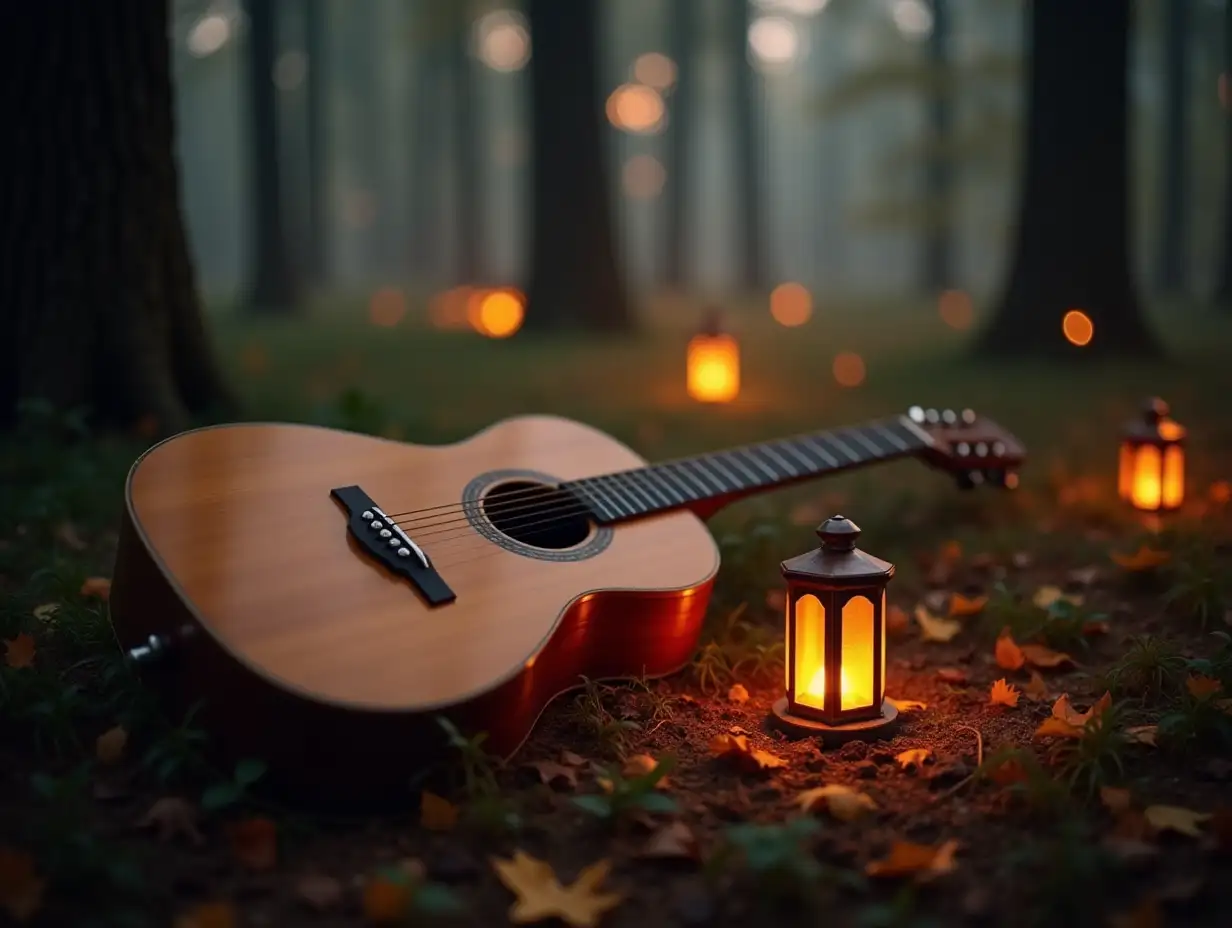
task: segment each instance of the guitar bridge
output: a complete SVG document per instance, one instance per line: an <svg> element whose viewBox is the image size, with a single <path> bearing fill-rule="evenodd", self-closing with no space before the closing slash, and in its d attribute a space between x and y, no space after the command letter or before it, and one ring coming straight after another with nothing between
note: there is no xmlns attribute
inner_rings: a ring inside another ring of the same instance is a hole
<svg viewBox="0 0 1232 928"><path fill-rule="evenodd" d="M366 553L396 575L407 579L431 607L455 601L456 595L436 570L428 556L401 527L392 521L359 486L350 486L332 489L329 494L346 509L348 516L347 529Z"/></svg>

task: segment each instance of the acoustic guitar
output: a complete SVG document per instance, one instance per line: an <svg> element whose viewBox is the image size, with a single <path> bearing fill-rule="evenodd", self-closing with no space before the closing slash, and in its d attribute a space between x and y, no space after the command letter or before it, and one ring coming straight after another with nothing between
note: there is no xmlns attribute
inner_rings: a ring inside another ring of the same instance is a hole
<svg viewBox="0 0 1232 928"><path fill-rule="evenodd" d="M1026 451L1011 434L970 412L913 409L904 416L654 464L601 431L559 417L527 416L505 420L455 445L426 447L306 425L237 423L181 433L145 451L129 474L109 608L119 643L177 716L192 707L222 756L262 758L278 787L316 800L382 797L406 791L409 780L439 756L442 732L434 717L444 715L465 730L486 732L489 750L506 757L519 748L547 703L581 680L666 675L684 667L694 653L720 557L702 520L733 499L907 455L955 474L961 485L1013 486Z"/></svg>

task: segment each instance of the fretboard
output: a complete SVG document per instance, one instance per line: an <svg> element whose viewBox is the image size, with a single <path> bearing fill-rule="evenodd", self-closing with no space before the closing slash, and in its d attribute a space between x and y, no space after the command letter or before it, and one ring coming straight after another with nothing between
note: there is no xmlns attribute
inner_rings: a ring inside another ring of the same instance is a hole
<svg viewBox="0 0 1232 928"><path fill-rule="evenodd" d="M686 508L696 503L773 489L785 485L878 462L917 454L932 445L931 437L903 415L854 427L836 429L740 447L569 482L562 485L587 506L596 523L609 524L656 513Z"/></svg>

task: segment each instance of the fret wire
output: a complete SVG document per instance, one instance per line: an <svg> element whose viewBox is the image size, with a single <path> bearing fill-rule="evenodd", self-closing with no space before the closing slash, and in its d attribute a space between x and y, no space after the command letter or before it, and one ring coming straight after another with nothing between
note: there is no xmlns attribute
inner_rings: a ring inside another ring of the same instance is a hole
<svg viewBox="0 0 1232 928"><path fill-rule="evenodd" d="M715 469L723 473L731 480L732 486L724 492L731 492L745 488L733 472L725 467L718 455L712 454L703 459L700 459L699 466L703 463L708 463L713 465Z"/></svg>
<svg viewBox="0 0 1232 928"><path fill-rule="evenodd" d="M862 459L854 453L848 445L836 437L835 432L839 430L835 430L831 432L821 435L819 439L828 441L835 446L853 463L859 463Z"/></svg>
<svg viewBox="0 0 1232 928"><path fill-rule="evenodd" d="M871 451L875 455L880 456L886 453L872 442L871 439L863 434L863 430L859 428L847 430L854 438L857 442L861 443Z"/></svg>
<svg viewBox="0 0 1232 928"><path fill-rule="evenodd" d="M703 496L694 498L704 498L709 495L711 491L704 482L697 477L691 474L687 468L682 464L679 465L668 464L662 465L668 473L683 483L690 481L696 486ZM683 477L677 475L676 471L672 470L673 467L678 467L680 473Z"/></svg>
<svg viewBox="0 0 1232 928"><path fill-rule="evenodd" d="M815 473L819 470L817 464L811 461L797 448L795 443L788 441L783 441L778 443L788 453L793 455L804 464L808 473Z"/></svg>
<svg viewBox="0 0 1232 928"><path fill-rule="evenodd" d="M713 490L709 489L705 490L708 496L716 490L720 493L730 492L718 480L703 467L698 459L693 459L690 461L682 463L681 467L691 474L694 471L701 476L693 478L700 483L704 482L715 489ZM687 466L690 462L693 465L692 470L687 470Z"/></svg>
<svg viewBox="0 0 1232 928"><path fill-rule="evenodd" d="M725 453L725 457L745 474L751 482L751 486L759 486L764 482L763 479L743 463L737 455L743 453L747 456L747 452L742 452L739 448ZM776 479L771 474L771 480Z"/></svg>
<svg viewBox="0 0 1232 928"><path fill-rule="evenodd" d="M772 469L762 460L758 456L755 452L760 451L763 446L759 445L740 450L755 466L768 475L769 479L772 483L780 482L784 479L782 475L777 473ZM759 483L763 482L761 478L757 478Z"/></svg>
<svg viewBox="0 0 1232 928"><path fill-rule="evenodd" d="M579 482L588 495L592 495L597 498L603 507L609 509L614 513L616 518L622 518L632 514L628 512L620 499L610 497L600 484L599 479L590 479Z"/></svg>
<svg viewBox="0 0 1232 928"><path fill-rule="evenodd" d="M667 466L654 468L658 471L661 471L664 480L672 480L679 487L682 494L682 499L686 501L697 501L696 491L689 486L682 478L678 476ZM702 487L703 494L707 491Z"/></svg>
<svg viewBox="0 0 1232 928"><path fill-rule="evenodd" d="M606 502L598 493L583 485L579 481L578 486L584 496L584 500L590 507L598 509L600 517L606 520L610 520L620 515L614 507L610 507Z"/></svg>
<svg viewBox="0 0 1232 928"><path fill-rule="evenodd" d="M632 495L640 508L641 515L658 508L658 504L630 478L621 473L611 475L611 479L617 481L620 488L627 494ZM646 506L638 501L638 497L646 502ZM624 480L623 484L618 482Z"/></svg>
<svg viewBox="0 0 1232 928"><path fill-rule="evenodd" d="M675 501L668 497L667 494L656 486L645 469L632 472L632 479L641 481L635 485L641 487L645 486L649 493L658 497L662 500L664 505L670 508L678 504L678 501Z"/></svg>
<svg viewBox="0 0 1232 928"><path fill-rule="evenodd" d="M770 443L764 443L759 447L764 453L770 456L775 460L787 471L788 475L792 477L799 476L799 471L787 460L781 455L774 451Z"/></svg>
<svg viewBox="0 0 1232 928"><path fill-rule="evenodd" d="M885 424L879 423L873 426L877 431L883 435L901 451L906 451L910 450L908 445L899 437Z"/></svg>
<svg viewBox="0 0 1232 928"><path fill-rule="evenodd" d="M841 466L839 461L822 445L819 436L807 436L802 440L809 445L816 448L818 452L829 464L830 468L837 468Z"/></svg>
<svg viewBox="0 0 1232 928"><path fill-rule="evenodd" d="M675 507L683 504L689 500L689 495L681 493L675 485L668 482L667 477L651 467L644 470L647 482L652 482L660 494L668 498L671 506Z"/></svg>

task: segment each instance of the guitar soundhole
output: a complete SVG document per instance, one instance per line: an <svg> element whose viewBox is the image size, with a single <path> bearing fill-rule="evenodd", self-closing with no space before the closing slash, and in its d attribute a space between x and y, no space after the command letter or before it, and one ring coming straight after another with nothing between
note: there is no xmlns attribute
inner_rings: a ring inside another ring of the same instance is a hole
<svg viewBox="0 0 1232 928"><path fill-rule="evenodd" d="M528 481L511 481L498 484L482 495L483 514L498 532L524 545L547 550L562 550L575 547L586 541L591 532L591 525L577 498L552 486Z"/></svg>

